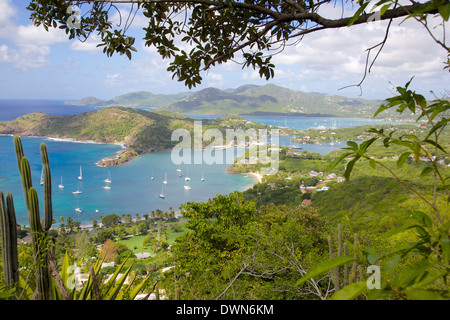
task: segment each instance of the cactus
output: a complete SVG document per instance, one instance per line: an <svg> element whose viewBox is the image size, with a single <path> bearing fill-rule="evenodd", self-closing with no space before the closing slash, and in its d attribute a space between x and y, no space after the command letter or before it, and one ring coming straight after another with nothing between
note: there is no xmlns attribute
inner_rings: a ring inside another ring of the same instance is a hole
<svg viewBox="0 0 450 320"><path fill-rule="evenodd" d="M43 165L44 186L44 217L42 221L42 226L44 231L48 231L51 227L53 218L52 202L51 185L51 175L47 149L45 144L41 142L40 148L42 161Z"/></svg>
<svg viewBox="0 0 450 320"><path fill-rule="evenodd" d="M358 280L357 270L358 268L356 260L358 257L357 253L355 251L354 255L355 261L353 262L351 272L352 276L350 279L351 282L357 282ZM358 236L355 232L354 237L354 247L357 248L358 248Z"/></svg>
<svg viewBox="0 0 450 320"><path fill-rule="evenodd" d="M4 283L7 287L13 285L19 281L18 264L17 239L17 225L12 194L8 192L6 196L6 202L2 191L0 189L0 226L2 238L2 255L3 261Z"/></svg>
<svg viewBox="0 0 450 320"><path fill-rule="evenodd" d="M17 160L22 181L25 199L28 211L28 215L32 237L33 250L34 260L37 264L36 281L36 290L33 296L34 299L41 300L49 299L49 291L50 283L48 267L47 250L45 241L47 232L51 226L53 217L52 210L51 187L51 177L47 149L43 142L40 148L43 166L44 180L44 218L40 222L39 203L36 190L32 187L31 171L28 159L24 155L20 137L14 135L14 141Z"/></svg>
<svg viewBox="0 0 450 320"><path fill-rule="evenodd" d="M363 277L362 270L364 269L358 267L356 260L358 257L356 251L353 256L355 260L352 265L351 270L349 270L349 265L345 264L343 267L343 278L342 285L343 287L354 282L357 282L359 277L361 280ZM342 227L340 222L337 227L338 230L337 235L337 256L348 256L348 247L347 243L343 241ZM340 278L341 270L339 266L331 270L331 276L335 291L339 291L341 287ZM328 238L330 258L336 257L333 241L331 235ZM354 247L358 249L358 236L355 232L354 237ZM360 273L358 276L358 270L359 269Z"/></svg>

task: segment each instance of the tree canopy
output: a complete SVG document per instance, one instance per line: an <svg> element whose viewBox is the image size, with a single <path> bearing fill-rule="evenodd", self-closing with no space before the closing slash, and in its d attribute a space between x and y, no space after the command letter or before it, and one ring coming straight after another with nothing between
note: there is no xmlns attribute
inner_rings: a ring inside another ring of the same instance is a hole
<svg viewBox="0 0 450 320"><path fill-rule="evenodd" d="M126 33L137 14L143 14L149 21L143 38L146 46L155 47L162 57L171 60L168 70L179 80L190 88L202 82L202 72L231 60L242 64L243 68L252 67L259 70L260 76L269 79L274 76L274 65L271 60L272 56L282 51L286 46L302 40L307 35L321 30L348 27L378 20L388 20L385 39L367 50L381 50L388 36L389 26L393 19L415 19L424 26L436 42L450 54L449 48L444 41L435 37L426 21L429 15L442 17L443 22L448 21L450 13L450 0L432 0L423 2L390 0L360 0L356 1L316 0L106 0L74 1L52 0L32 0L27 8L31 13L30 17L36 26L42 25L46 29L53 27L64 29L70 39L76 38L85 42L91 34L100 37L98 46L102 46L104 53L110 56L116 53L132 58L132 52L137 50L134 46L135 38ZM112 24L109 16L118 11L117 4L130 4L130 12L120 25ZM327 9L342 12L338 18L329 18L324 13ZM346 16L344 8L354 8ZM236 57L239 52L242 56Z"/></svg>

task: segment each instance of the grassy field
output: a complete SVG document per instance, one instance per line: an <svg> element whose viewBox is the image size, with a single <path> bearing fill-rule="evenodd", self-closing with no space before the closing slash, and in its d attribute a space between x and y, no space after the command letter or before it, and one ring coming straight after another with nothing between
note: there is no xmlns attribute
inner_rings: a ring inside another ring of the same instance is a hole
<svg viewBox="0 0 450 320"><path fill-rule="evenodd" d="M130 238L118 241L119 243L123 243L135 253L147 252L153 254L153 252L150 247L146 248L142 247L143 242L147 235L141 235L139 236L134 236ZM185 226L186 222L177 224L179 230L175 231L170 223L165 229L168 234L168 243L171 244L175 241L176 238L184 234L187 230ZM150 232L156 232L156 229Z"/></svg>

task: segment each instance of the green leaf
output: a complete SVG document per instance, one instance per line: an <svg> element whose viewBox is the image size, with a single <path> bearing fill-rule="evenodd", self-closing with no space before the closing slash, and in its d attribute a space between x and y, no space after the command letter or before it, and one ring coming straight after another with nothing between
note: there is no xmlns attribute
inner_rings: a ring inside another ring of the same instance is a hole
<svg viewBox="0 0 450 320"><path fill-rule="evenodd" d="M353 25L360 16L369 3L370 2L365 2L367 3L362 4L360 8L357 10L352 18L350 18L348 25L349 26Z"/></svg>
<svg viewBox="0 0 450 320"><path fill-rule="evenodd" d="M361 281L361 282L352 283L352 284L346 286L335 293L329 300L352 300L356 298L362 294L367 290L367 285L365 281Z"/></svg>
<svg viewBox="0 0 450 320"><path fill-rule="evenodd" d="M358 154L357 156L347 164L346 169L344 174L344 178L345 176L346 180L349 180L350 176L351 173L356 162L357 161L358 161L360 157Z"/></svg>
<svg viewBox="0 0 450 320"><path fill-rule="evenodd" d="M438 10L440 14L445 21L448 21L450 16L450 3L447 3L446 5L438 7Z"/></svg>
<svg viewBox="0 0 450 320"><path fill-rule="evenodd" d="M427 167L423 169L421 173L420 177L423 178L429 174L433 171L433 167Z"/></svg>
<svg viewBox="0 0 450 320"><path fill-rule="evenodd" d="M450 261L450 239L445 239L441 240L441 246L444 259L446 264L448 265Z"/></svg>
<svg viewBox="0 0 450 320"><path fill-rule="evenodd" d="M382 268L383 272L389 271L393 269L401 261L401 257L400 255L396 255L395 257L388 261L382 264Z"/></svg>
<svg viewBox="0 0 450 320"><path fill-rule="evenodd" d="M447 153L447 152L441 145L430 139L427 139L423 141L427 143L428 143L436 147L445 153Z"/></svg>
<svg viewBox="0 0 450 320"><path fill-rule="evenodd" d="M400 289L412 286L414 281L425 273L432 265L428 261L424 260L419 262L418 262L408 266L393 280L391 284L394 288L398 288Z"/></svg>
<svg viewBox="0 0 450 320"><path fill-rule="evenodd" d="M370 158L369 161L370 166L374 169L376 169L376 161L374 159Z"/></svg>
<svg viewBox="0 0 450 320"><path fill-rule="evenodd" d="M429 228L432 228L432 221L430 217L426 214L420 211L409 211L410 215L411 216L415 219L420 222L422 226Z"/></svg>
<svg viewBox="0 0 450 320"><path fill-rule="evenodd" d="M352 149L355 151L359 150L358 149L358 144L356 142L352 141L347 141L347 145Z"/></svg>
<svg viewBox="0 0 450 320"><path fill-rule="evenodd" d="M354 154L353 153L352 151L351 153L347 153L343 154L339 157L334 160L330 165L327 170L327 172L329 172L339 163L344 159L350 155Z"/></svg>
<svg viewBox="0 0 450 320"><path fill-rule="evenodd" d="M383 15L391 5L392 4L387 4L383 6L380 10L380 15Z"/></svg>
<svg viewBox="0 0 450 320"><path fill-rule="evenodd" d="M430 290L423 289L409 288L405 290L405 292L408 298L412 300L443 300L446 299L437 293Z"/></svg>
<svg viewBox="0 0 450 320"><path fill-rule="evenodd" d="M400 169L403 165L407 159L411 154L411 152L404 152L399 158L397 162L397 168Z"/></svg>
<svg viewBox="0 0 450 320"><path fill-rule="evenodd" d="M419 94L413 93L413 96L417 104L421 106L422 108L426 108L427 104L427 102L425 98L421 95Z"/></svg>
<svg viewBox="0 0 450 320"><path fill-rule="evenodd" d="M310 279L327 272L338 266L351 262L356 261L356 259L349 257L335 257L325 261L310 269L305 276L304 276L295 284L300 287L304 283Z"/></svg>

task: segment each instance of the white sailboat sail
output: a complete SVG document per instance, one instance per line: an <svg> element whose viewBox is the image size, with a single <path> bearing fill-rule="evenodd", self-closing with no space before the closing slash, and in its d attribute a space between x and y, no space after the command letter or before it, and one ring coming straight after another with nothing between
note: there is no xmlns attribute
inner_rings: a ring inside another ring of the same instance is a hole
<svg viewBox="0 0 450 320"><path fill-rule="evenodd" d="M165 184L169 183L167 181L167 172L165 172L165 178L163 182Z"/></svg>
<svg viewBox="0 0 450 320"><path fill-rule="evenodd" d="M43 167L41 171L40 184L43 185L44 183L44 178Z"/></svg>
<svg viewBox="0 0 450 320"><path fill-rule="evenodd" d="M108 177L103 181L107 183L111 183L112 182L111 179L110 171L108 171Z"/></svg>
<svg viewBox="0 0 450 320"><path fill-rule="evenodd" d="M188 171L187 169L187 174L185 178L186 181L189 181L190 179L188 172Z"/></svg>
<svg viewBox="0 0 450 320"><path fill-rule="evenodd" d="M204 175L202 170L202 174L201 181L204 181L205 180Z"/></svg>
<svg viewBox="0 0 450 320"><path fill-rule="evenodd" d="M82 192L80 189L79 184L78 182L78 189L77 190L72 192L74 194L81 194Z"/></svg>
<svg viewBox="0 0 450 320"><path fill-rule="evenodd" d="M80 175L78 177L79 180L82 180L82 168L80 165Z"/></svg>
<svg viewBox="0 0 450 320"><path fill-rule="evenodd" d="M164 191L164 186L162 186L162 190L159 196L161 198L165 198Z"/></svg>
<svg viewBox="0 0 450 320"><path fill-rule="evenodd" d="M57 186L61 189L63 189L64 188L63 179L61 175L61 183Z"/></svg>

